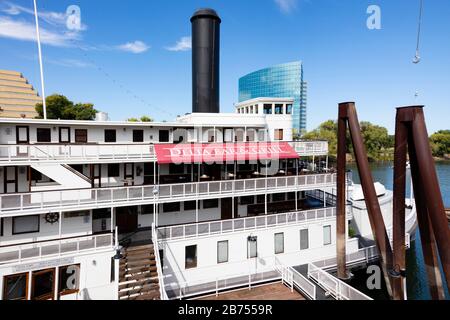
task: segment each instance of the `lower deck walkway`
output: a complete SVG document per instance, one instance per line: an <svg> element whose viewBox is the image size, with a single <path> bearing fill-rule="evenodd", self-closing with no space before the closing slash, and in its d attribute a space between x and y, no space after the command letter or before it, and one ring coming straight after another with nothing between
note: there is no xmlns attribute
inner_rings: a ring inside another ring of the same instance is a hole
<svg viewBox="0 0 450 320"><path fill-rule="evenodd" d="M295 290L293 291L280 282L274 283L260 286L250 289L246 288L241 290L230 292L226 292L222 293L217 296L211 296L199 298L198 300L306 300L300 293Z"/></svg>
<svg viewBox="0 0 450 320"><path fill-rule="evenodd" d="M313 282L311 282L315 284L316 290L316 300L335 300L331 295L327 295L325 290L317 284ZM306 278L308 278L308 265L306 264L298 266L292 267Z"/></svg>

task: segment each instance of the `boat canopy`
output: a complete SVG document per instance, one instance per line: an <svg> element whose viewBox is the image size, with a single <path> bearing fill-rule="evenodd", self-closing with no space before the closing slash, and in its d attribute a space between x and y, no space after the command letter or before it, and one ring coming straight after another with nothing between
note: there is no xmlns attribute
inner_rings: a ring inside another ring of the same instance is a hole
<svg viewBox="0 0 450 320"><path fill-rule="evenodd" d="M294 159L299 158L298 154L290 144L286 142L245 142L243 143L230 143L188 144L184 143L176 144L157 144L154 146L158 163L161 164L175 163L173 164L192 163L206 163L210 164L217 163L227 163L236 161L253 160L265 160L288 159Z"/></svg>
<svg viewBox="0 0 450 320"><path fill-rule="evenodd" d="M355 185L354 184L352 193L351 198L354 201L360 201L365 199L363 192L362 186L360 185ZM386 194L386 189L384 185L378 182L377 182L375 183L374 184L375 190L378 197L382 196Z"/></svg>

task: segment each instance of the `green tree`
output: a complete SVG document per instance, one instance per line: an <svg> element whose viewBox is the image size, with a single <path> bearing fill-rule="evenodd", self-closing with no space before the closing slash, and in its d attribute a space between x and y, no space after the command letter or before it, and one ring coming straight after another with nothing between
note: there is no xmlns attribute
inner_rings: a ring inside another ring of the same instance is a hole
<svg viewBox="0 0 450 320"><path fill-rule="evenodd" d="M392 143L392 139L390 139L387 129L378 125L374 125L369 122L361 122L360 125L361 129L361 133L365 144L367 155L370 160L380 160L387 151L393 147Z"/></svg>
<svg viewBox="0 0 450 320"><path fill-rule="evenodd" d="M450 130L440 130L432 135L430 138L430 142L432 151L433 152L433 156L438 157L442 157L446 156L450 154Z"/></svg>
<svg viewBox="0 0 450 320"><path fill-rule="evenodd" d="M130 122L138 122L140 121L136 118L132 117L133 118L128 118L127 121Z"/></svg>
<svg viewBox="0 0 450 320"><path fill-rule="evenodd" d="M367 153L369 160L377 160L384 159L386 153L391 153L392 151L394 141L391 135L389 136L387 129L383 127L371 124L370 122L361 122L360 124L362 136L365 143ZM329 144L329 152L331 156L337 156L337 122L332 120L328 120L319 125L319 127L303 135L302 139L313 140L326 140ZM352 154L353 150L349 133L347 131L346 143L348 152Z"/></svg>
<svg viewBox="0 0 450 320"><path fill-rule="evenodd" d="M65 95L54 94L46 97L46 104L47 118L50 119L80 120L93 120L97 111L92 104L88 103L79 103L75 104L66 97ZM37 103L35 109L38 114L38 118L43 118L43 107L42 103Z"/></svg>
<svg viewBox="0 0 450 320"><path fill-rule="evenodd" d="M154 121L153 118L149 117L150 116L143 115L140 119L141 122L152 122Z"/></svg>
<svg viewBox="0 0 450 320"><path fill-rule="evenodd" d="M319 125L319 127L303 135L302 138L308 140L324 140L328 141L329 147L329 151L330 155L336 156L337 152L337 124L334 120L329 120Z"/></svg>

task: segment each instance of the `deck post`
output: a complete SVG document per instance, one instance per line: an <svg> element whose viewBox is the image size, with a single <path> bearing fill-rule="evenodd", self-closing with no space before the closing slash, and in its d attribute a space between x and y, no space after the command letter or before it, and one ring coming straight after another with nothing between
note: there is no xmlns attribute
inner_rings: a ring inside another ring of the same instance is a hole
<svg viewBox="0 0 450 320"><path fill-rule="evenodd" d="M405 273L406 265L405 256L406 252L405 243L405 194L406 182L407 128L405 123L401 121L401 116L398 112L396 117L395 140L394 165L394 184L393 188L394 192L393 199L393 220L392 224L393 228L393 262L394 268L399 269L402 286L397 286L393 288L393 296L395 300L403 300L405 296L404 288L406 281L406 271Z"/></svg>
<svg viewBox="0 0 450 320"><path fill-rule="evenodd" d="M339 103L339 120L346 120L349 127L350 135L354 149L354 152L365 200L372 232L381 256L381 262L386 285L388 293L392 298L393 294L392 285L402 285L397 281L391 281L387 270L392 270L392 251L375 189L363 140L354 102ZM338 173L344 174L344 181L340 183L345 185L345 170L339 167ZM340 144L344 144L344 137L342 132L340 138ZM342 195L339 199L342 205ZM345 205L344 207L344 220L345 222ZM337 213L337 216L341 214L343 213Z"/></svg>
<svg viewBox="0 0 450 320"><path fill-rule="evenodd" d="M345 177L346 165L346 150L347 114L347 104L339 104L338 131L337 160L337 191L336 214L336 235L337 269L337 277L340 279L344 279L348 278L348 274L346 264L346 248L345 231L346 227L345 198L345 187L346 181Z"/></svg>
<svg viewBox="0 0 450 320"><path fill-rule="evenodd" d="M430 283L430 289L433 299L443 299L443 281L440 273L438 255L442 264L448 287L450 287L450 232L447 221L441 193L429 142L423 110L423 106L410 106L396 109L400 120L408 123L409 132L408 139L409 152L411 165L411 173L415 193L417 213L423 248L425 261Z"/></svg>

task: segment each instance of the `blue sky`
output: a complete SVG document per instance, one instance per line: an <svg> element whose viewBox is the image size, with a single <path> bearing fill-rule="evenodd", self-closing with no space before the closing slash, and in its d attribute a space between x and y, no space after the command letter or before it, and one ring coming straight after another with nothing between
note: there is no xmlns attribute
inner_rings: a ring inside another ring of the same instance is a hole
<svg viewBox="0 0 450 320"><path fill-rule="evenodd" d="M118 1L96 0L38 0L45 67L46 93L62 93L77 102L93 102L98 109L108 112L113 120L123 120L130 116L151 115L157 120L170 120L191 110L191 84L190 17L197 7L211 7L217 10L222 19L221 58L221 111L231 112L238 95L238 77L266 66L297 60L303 60L308 88L308 129L312 129L326 119L336 118L338 101L356 101L360 119L383 125L394 131L395 107L419 103L427 106L425 110L430 133L440 129L449 129L450 109L450 0L424 0L424 10L421 49L422 61L417 65L411 63L415 53L419 0L174 0ZM32 0L0 0L0 68L21 71L40 92L40 85L32 10ZM81 31L67 30L65 13L68 5L78 5L81 10ZM366 26L368 6L373 4L381 7L381 30L369 30ZM416 91L420 92L418 98L413 97Z"/></svg>

